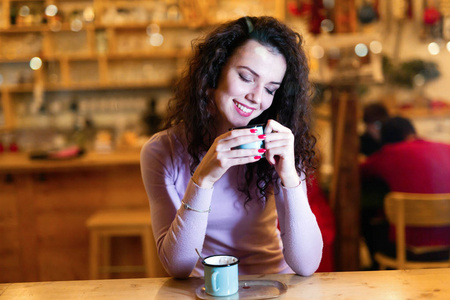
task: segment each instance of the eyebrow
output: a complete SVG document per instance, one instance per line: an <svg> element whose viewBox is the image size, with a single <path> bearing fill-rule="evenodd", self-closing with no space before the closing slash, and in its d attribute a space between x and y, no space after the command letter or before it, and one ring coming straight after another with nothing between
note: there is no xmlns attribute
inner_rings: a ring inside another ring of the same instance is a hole
<svg viewBox="0 0 450 300"><path fill-rule="evenodd" d="M238 66L238 68L242 68L246 69L253 74L258 77L260 77L259 74L255 72L255 71L250 68L246 66ZM270 84L281 85L281 82L279 82L271 81Z"/></svg>

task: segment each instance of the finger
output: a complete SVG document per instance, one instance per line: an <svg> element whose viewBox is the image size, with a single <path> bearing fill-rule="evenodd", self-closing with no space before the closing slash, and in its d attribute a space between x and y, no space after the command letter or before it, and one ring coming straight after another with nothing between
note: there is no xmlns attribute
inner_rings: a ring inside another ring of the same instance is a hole
<svg viewBox="0 0 450 300"><path fill-rule="evenodd" d="M218 165L222 167L227 169L232 166L245 164L255 162L261 159L262 157L262 153L259 153L255 150L253 150L253 153L249 155L241 156L234 156L228 157L229 154L225 153L219 153L217 156ZM234 152L238 152L236 151L231 151L227 153Z"/></svg>
<svg viewBox="0 0 450 300"><path fill-rule="evenodd" d="M243 145L249 144L253 144L254 145L249 145L246 147L251 148L260 148L260 146L259 145L261 141L265 139L265 135L260 135L253 133L249 134L251 135L239 135L231 137L228 137L217 142L217 151L228 151L236 147Z"/></svg>
<svg viewBox="0 0 450 300"><path fill-rule="evenodd" d="M290 132L292 131L288 128L282 125L278 122L272 119L270 119L267 123L266 127L265 128L265 133L278 132Z"/></svg>
<svg viewBox="0 0 450 300"><path fill-rule="evenodd" d="M274 165L276 164L275 155L270 153L271 152L266 152L266 156L265 154L266 160L270 163L268 164Z"/></svg>
<svg viewBox="0 0 450 300"><path fill-rule="evenodd" d="M256 155L254 156L247 157L235 158L229 159L229 165L231 166L242 165L255 162L260 160L263 157L260 155Z"/></svg>
<svg viewBox="0 0 450 300"><path fill-rule="evenodd" d="M282 152L286 152L292 149L291 144L287 141L281 140L283 141L274 141L265 144L265 149L268 151L272 151L272 152L278 149L282 151Z"/></svg>
<svg viewBox="0 0 450 300"><path fill-rule="evenodd" d="M293 141L293 135L289 132L275 132L277 133L271 132L273 133L267 133L266 136L265 140L266 144L275 141L286 141L286 143L291 143L289 142Z"/></svg>
<svg viewBox="0 0 450 300"><path fill-rule="evenodd" d="M264 149L231 149L233 150L221 152L219 155L219 158L229 159L250 157L259 156L260 156L266 152L266 150Z"/></svg>
<svg viewBox="0 0 450 300"><path fill-rule="evenodd" d="M237 129L231 130L219 136L220 139L224 139L227 140L236 138L242 136L253 136L257 135L255 129L256 128L246 128L244 129Z"/></svg>

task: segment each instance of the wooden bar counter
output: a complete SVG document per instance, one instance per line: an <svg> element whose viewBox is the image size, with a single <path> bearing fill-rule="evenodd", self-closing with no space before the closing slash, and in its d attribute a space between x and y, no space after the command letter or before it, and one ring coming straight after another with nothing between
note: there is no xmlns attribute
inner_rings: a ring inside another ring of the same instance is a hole
<svg viewBox="0 0 450 300"><path fill-rule="evenodd" d="M317 273L310 277L303 277L295 275L275 275L241 276L239 280L275 280L285 283L288 288L286 293L282 295L280 299L361 299L367 300L374 299L450 299L450 269L426 269L428 270L392 271L340 272L330 273ZM196 299L196 290L204 284L203 278L191 278L184 280L179 280L171 278L147 278L143 279L125 279L82 281L72 281L0 284L0 299L5 300L34 300L43 299L48 300L71 299L107 300L131 299L140 300ZM219 297L214 299L237 299L237 297Z"/></svg>
<svg viewBox="0 0 450 300"><path fill-rule="evenodd" d="M88 233L85 223L90 215L100 209L149 208L140 173L139 158L139 148L124 152L115 152L102 154L91 152L77 158L62 160L30 160L26 153L0 153L0 282L75 280L88 279ZM130 238L126 243L114 244L112 259L126 259L116 262L132 265L141 263L140 243L138 239ZM119 255L114 253L138 253L135 255Z"/></svg>

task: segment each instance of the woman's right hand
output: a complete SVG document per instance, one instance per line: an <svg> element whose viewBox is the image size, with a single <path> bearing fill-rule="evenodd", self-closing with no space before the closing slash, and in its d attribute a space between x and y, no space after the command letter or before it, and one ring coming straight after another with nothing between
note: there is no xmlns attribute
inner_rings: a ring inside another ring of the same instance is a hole
<svg viewBox="0 0 450 300"><path fill-rule="evenodd" d="M223 174L232 166L241 165L258 161L266 150L262 149L233 149L233 148L244 144L256 142L265 139L265 135L259 135L253 132L253 130L245 128L246 129L238 129L229 131L217 137L212 145L198 166L191 179L199 186L203 188L212 188L215 182L220 179Z"/></svg>

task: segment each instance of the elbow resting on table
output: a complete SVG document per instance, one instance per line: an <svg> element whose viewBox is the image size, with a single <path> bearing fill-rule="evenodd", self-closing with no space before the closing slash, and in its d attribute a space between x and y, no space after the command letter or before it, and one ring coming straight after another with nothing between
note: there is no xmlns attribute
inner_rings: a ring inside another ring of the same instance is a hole
<svg viewBox="0 0 450 300"><path fill-rule="evenodd" d="M172 262L171 263L163 262L162 264L165 270L168 274L170 276L179 279L184 279L189 277L193 269L192 267L188 266L184 267L180 267L180 265L176 263Z"/></svg>
<svg viewBox="0 0 450 300"><path fill-rule="evenodd" d="M188 263L184 260L178 260L173 258L169 260L166 256L161 256L160 254L160 260L165 270L168 274L169 276L180 279L188 278L193 270L195 265L195 262L194 265Z"/></svg>
<svg viewBox="0 0 450 300"><path fill-rule="evenodd" d="M303 268L298 270L294 270L295 273L300 276L308 277L314 274L315 272L318 268L318 265L317 267L311 268Z"/></svg>
<svg viewBox="0 0 450 300"><path fill-rule="evenodd" d="M319 267L322 257L323 246L323 242L305 252L302 256L297 251L296 255L285 255L286 261L291 268L297 275L304 276L310 276L314 274ZM320 255L314 254L311 253L320 253Z"/></svg>
<svg viewBox="0 0 450 300"><path fill-rule="evenodd" d="M318 268L320 264L320 260L318 263L312 264L310 263L303 266L298 267L300 268L294 269L294 271L295 273L300 276L304 276L306 277L310 276L314 274Z"/></svg>

